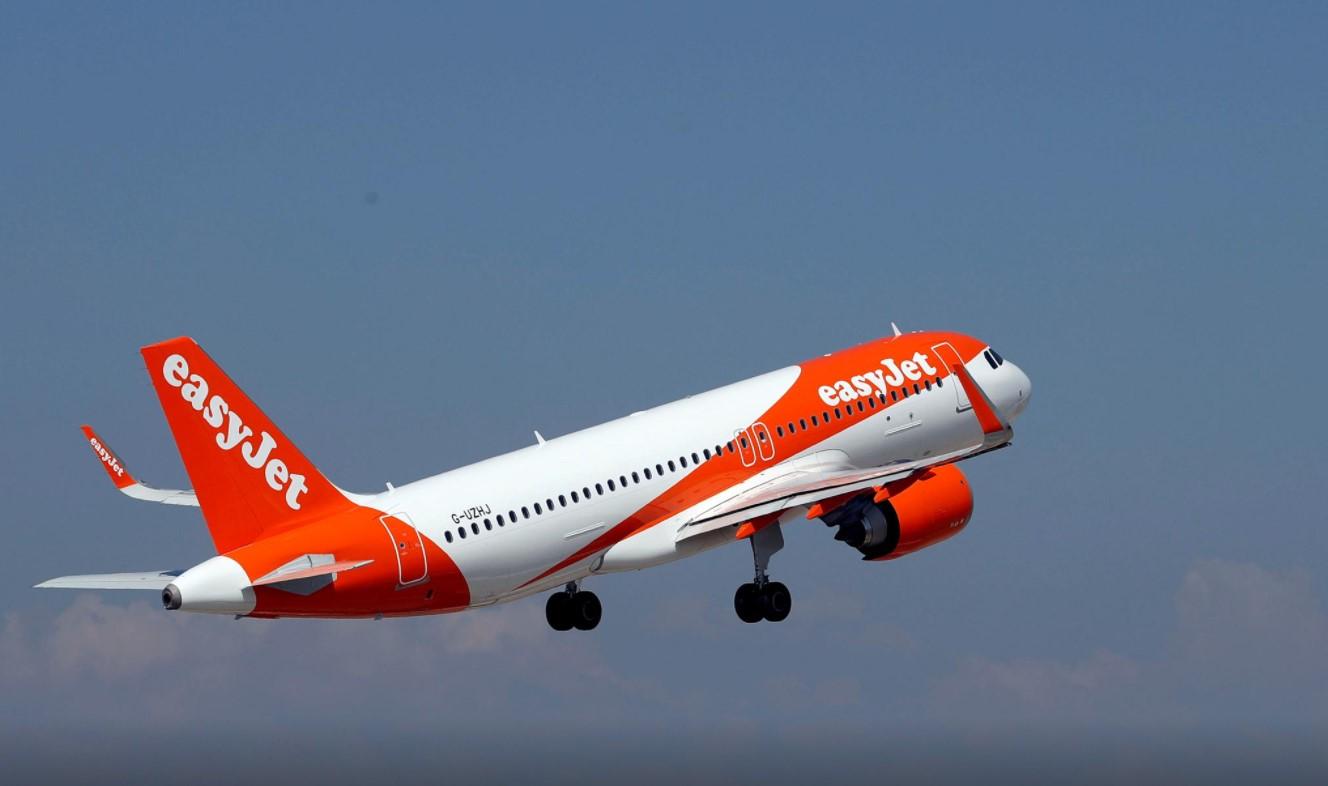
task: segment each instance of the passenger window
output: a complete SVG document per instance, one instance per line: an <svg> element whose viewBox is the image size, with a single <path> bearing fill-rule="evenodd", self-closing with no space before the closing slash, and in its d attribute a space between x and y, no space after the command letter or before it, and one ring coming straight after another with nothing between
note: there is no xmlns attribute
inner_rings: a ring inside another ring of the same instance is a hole
<svg viewBox="0 0 1328 786"><path fill-rule="evenodd" d="M938 378L935 380L937 388L943 387L943 378Z"/></svg>
<svg viewBox="0 0 1328 786"><path fill-rule="evenodd" d="M499 514L496 518L497 523L499 527L504 526L504 518L502 514Z"/></svg>
<svg viewBox="0 0 1328 786"><path fill-rule="evenodd" d="M515 523L517 518L515 511L509 511L508 517L510 522Z"/></svg>
<svg viewBox="0 0 1328 786"><path fill-rule="evenodd" d="M640 478L637 472L633 472L631 475L632 481L635 484L640 482Z"/></svg>
<svg viewBox="0 0 1328 786"><path fill-rule="evenodd" d="M533 504L534 511L536 515L541 515L543 511L542 511L540 503L537 502Z"/></svg>
<svg viewBox="0 0 1328 786"><path fill-rule="evenodd" d="M609 479L607 482L608 488L610 492L615 491L615 485L613 480Z"/></svg>
<svg viewBox="0 0 1328 786"><path fill-rule="evenodd" d="M918 383L914 383L913 386L913 390L915 394L917 394L921 392L921 391L920 387Z"/></svg>
<svg viewBox="0 0 1328 786"><path fill-rule="evenodd" d="M565 508L567 504L565 495L559 495L558 499L560 506Z"/></svg>
<svg viewBox="0 0 1328 786"><path fill-rule="evenodd" d="M449 529L449 531L445 531L445 538L447 543L452 543L454 538L452 533Z"/></svg>
<svg viewBox="0 0 1328 786"><path fill-rule="evenodd" d="M877 407L877 401L876 397L868 398L868 404L872 410Z"/></svg>
<svg viewBox="0 0 1328 786"><path fill-rule="evenodd" d="M806 419L799 419L799 424L801 429L805 431L808 427Z"/></svg>
<svg viewBox="0 0 1328 786"><path fill-rule="evenodd" d="M835 407L833 411L834 411L836 419L842 419L841 411L839 407Z"/></svg>
<svg viewBox="0 0 1328 786"><path fill-rule="evenodd" d="M860 399L856 404L859 413L864 412L864 404Z"/></svg>
<svg viewBox="0 0 1328 786"><path fill-rule="evenodd" d="M527 507L523 506L521 510L523 518L529 519L530 515L529 509Z"/></svg>
<svg viewBox="0 0 1328 786"><path fill-rule="evenodd" d="M667 463L669 471L672 472L676 471L676 466L674 460L669 460Z"/></svg>
<svg viewBox="0 0 1328 786"><path fill-rule="evenodd" d="M458 534L460 538L465 539L467 535L466 534L466 528L458 528Z"/></svg>
<svg viewBox="0 0 1328 786"><path fill-rule="evenodd" d="M782 438L784 435L784 429L782 425L777 425L776 434L777 437Z"/></svg>
<svg viewBox="0 0 1328 786"><path fill-rule="evenodd" d="M711 453L708 447L703 449L703 455L706 461L709 461L711 457Z"/></svg>
<svg viewBox="0 0 1328 786"><path fill-rule="evenodd" d="M483 523L486 531L492 531L492 523L491 519L486 518Z"/></svg>
<svg viewBox="0 0 1328 786"><path fill-rule="evenodd" d="M700 459L697 453L693 452L691 455L693 466L700 464Z"/></svg>
<svg viewBox="0 0 1328 786"><path fill-rule="evenodd" d="M899 400L899 391L896 389L890 391L891 398L894 402Z"/></svg>
<svg viewBox="0 0 1328 786"><path fill-rule="evenodd" d="M578 492L574 489L570 494L572 502L575 504L579 502L580 498Z"/></svg>
<svg viewBox="0 0 1328 786"><path fill-rule="evenodd" d="M471 527L473 534L478 535L479 533L479 523L471 523Z"/></svg>
<svg viewBox="0 0 1328 786"><path fill-rule="evenodd" d="M626 476L620 476L619 480L620 482L620 488L625 488L628 484ZM634 483L635 481L635 475L634 477Z"/></svg>

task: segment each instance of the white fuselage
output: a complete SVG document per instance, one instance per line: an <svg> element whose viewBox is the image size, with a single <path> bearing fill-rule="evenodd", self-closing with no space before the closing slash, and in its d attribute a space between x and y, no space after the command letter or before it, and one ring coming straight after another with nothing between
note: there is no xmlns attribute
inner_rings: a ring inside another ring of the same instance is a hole
<svg viewBox="0 0 1328 786"><path fill-rule="evenodd" d="M784 396L803 372L800 366L790 366L418 481L364 499L385 512L408 516L421 533L449 553L470 587L472 607L523 597L598 572L638 569L734 541L732 532L721 530L680 547L674 536L698 505L671 511L665 520L611 546L606 552L587 556L533 581L545 568L664 495L698 468L692 457L732 441ZM957 385L930 388L867 414L851 426L790 452L791 438L776 436L777 423L765 423L769 439L762 443L751 437L753 457L765 467L733 486L716 485L715 493L742 492L803 464L864 469L940 455L982 441L971 412L957 408ZM1028 379L1012 363L993 370L980 356L965 363L968 370L1004 412L1016 417L1028 399Z"/></svg>

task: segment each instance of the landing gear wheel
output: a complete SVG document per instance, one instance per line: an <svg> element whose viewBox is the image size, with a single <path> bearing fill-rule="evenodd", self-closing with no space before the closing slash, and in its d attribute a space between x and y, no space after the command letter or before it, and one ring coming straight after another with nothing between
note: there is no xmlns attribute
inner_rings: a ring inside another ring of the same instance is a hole
<svg viewBox="0 0 1328 786"><path fill-rule="evenodd" d="M580 591L571 596L571 612L572 624L577 630L588 631L594 629L600 622L602 615L602 606L598 598L593 592L585 591Z"/></svg>
<svg viewBox="0 0 1328 786"><path fill-rule="evenodd" d="M785 585L779 582L769 582L762 590L760 598L764 619L773 622L780 622L787 618L791 610L791 594Z"/></svg>
<svg viewBox="0 0 1328 786"><path fill-rule="evenodd" d="M557 592L549 596L546 605L546 619L551 628L557 631L566 631L571 629L574 623L573 616L573 596L566 592Z"/></svg>
<svg viewBox="0 0 1328 786"><path fill-rule="evenodd" d="M734 606L738 617L745 623L755 623L761 621L765 615L765 610L763 598L757 587L754 583L747 583L740 586L735 593Z"/></svg>

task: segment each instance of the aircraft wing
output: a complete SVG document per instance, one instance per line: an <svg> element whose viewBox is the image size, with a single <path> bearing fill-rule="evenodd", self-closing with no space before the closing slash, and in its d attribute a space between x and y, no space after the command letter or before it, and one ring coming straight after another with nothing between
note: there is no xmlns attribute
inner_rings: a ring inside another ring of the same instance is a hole
<svg viewBox="0 0 1328 786"><path fill-rule="evenodd" d="M856 491L879 487L902 480L931 467L955 462L1007 446L1013 438L1013 431L1008 421L995 406L956 356L953 361L947 360L947 364L968 395L975 416L983 432L983 440L974 446L920 460L901 462L868 469L850 468L834 462L815 462L815 455L795 461L786 473L741 489L737 493L717 499L683 524L674 539L681 541L725 527L735 526L759 517L794 507L810 504Z"/></svg>
<svg viewBox="0 0 1328 786"><path fill-rule="evenodd" d="M194 490L160 489L143 484L131 475L126 466L108 445L95 432L89 425L83 425L81 429L93 451L98 457L111 480L120 492L135 499L173 505L199 506Z"/></svg>
<svg viewBox="0 0 1328 786"><path fill-rule="evenodd" d="M179 570L150 572L79 575L54 578L35 585L36 588L118 590L162 590L183 572Z"/></svg>

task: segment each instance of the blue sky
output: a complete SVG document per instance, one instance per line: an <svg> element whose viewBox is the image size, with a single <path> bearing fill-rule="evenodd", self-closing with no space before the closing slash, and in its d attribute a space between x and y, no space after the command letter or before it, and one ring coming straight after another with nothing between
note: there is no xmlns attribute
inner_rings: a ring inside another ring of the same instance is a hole
<svg viewBox="0 0 1328 786"><path fill-rule="evenodd" d="M324 755L319 729L336 728L375 752L421 735L438 759L495 767L494 732L518 728L532 749L564 751L561 734L596 735L604 760L667 760L680 747L770 744L812 763L829 750L875 751L883 739L925 738L899 766L927 767L926 750L959 768L1019 758L1047 740L1101 764L1221 761L1227 776L1275 759L1328 726L1328 623L1320 328L1328 257L1325 13L1318 3L1087 5L748 5L436 7L430 4L11 6L0 12L0 414L9 521L0 561L0 679L11 740L70 738L152 764L151 739L262 738L277 731ZM211 553L198 513L134 503L110 490L76 430L89 421L149 483L187 482L135 350L179 333L194 336L338 484L365 491L411 480L636 410L887 333L892 319L906 329L957 329L985 338L1032 375L1037 392L1012 449L968 463L978 511L962 537L894 564L865 565L817 526L791 532L772 569L795 593L788 623L748 627L732 618L731 592L751 571L742 546L647 572L596 579L606 618L594 635L551 634L536 600L467 615L387 623L230 621L164 615L151 599L33 592L31 583L62 573L188 567Z"/></svg>

